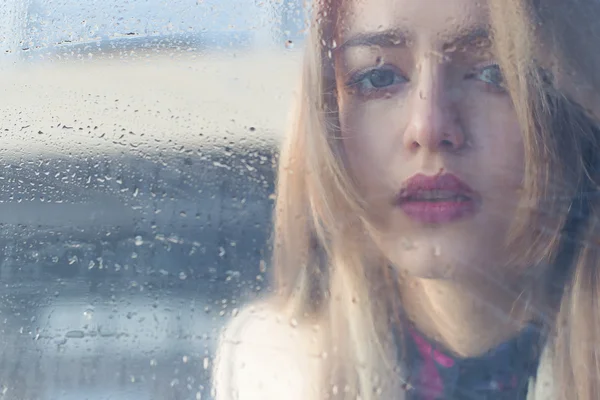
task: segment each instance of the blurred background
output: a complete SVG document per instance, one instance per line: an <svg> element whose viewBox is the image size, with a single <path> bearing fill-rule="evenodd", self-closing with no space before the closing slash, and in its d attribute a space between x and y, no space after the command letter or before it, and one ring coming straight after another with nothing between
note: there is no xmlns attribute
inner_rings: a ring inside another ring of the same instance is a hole
<svg viewBox="0 0 600 400"><path fill-rule="evenodd" d="M248 301L268 293L270 217L273 204L275 151L286 127L297 84L308 7L303 0L22 0L5 0L0 11L0 99L2 143L0 161L0 399L210 399L210 375L216 342L222 326Z"/></svg>

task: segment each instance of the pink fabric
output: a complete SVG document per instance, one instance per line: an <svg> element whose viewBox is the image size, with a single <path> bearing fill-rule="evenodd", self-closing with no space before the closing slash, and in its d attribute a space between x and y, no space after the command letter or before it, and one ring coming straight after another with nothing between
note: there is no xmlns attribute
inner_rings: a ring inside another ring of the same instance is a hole
<svg viewBox="0 0 600 400"><path fill-rule="evenodd" d="M432 345L411 328L411 334L424 363L420 372L419 381L426 389L426 396L423 400L434 400L440 397L443 393L443 382L436 365L437 364L447 368L451 367L455 364L453 359L443 354L438 350L434 349Z"/></svg>

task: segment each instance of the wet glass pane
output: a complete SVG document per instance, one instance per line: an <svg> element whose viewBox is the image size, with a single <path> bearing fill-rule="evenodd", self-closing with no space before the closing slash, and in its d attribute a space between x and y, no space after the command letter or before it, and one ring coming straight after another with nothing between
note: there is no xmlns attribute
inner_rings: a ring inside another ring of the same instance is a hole
<svg viewBox="0 0 600 400"><path fill-rule="evenodd" d="M600 39L600 4L594 0L561 1L503 0L159 0L101 1L7 0L0 11L0 98L2 143L0 153L0 397L8 399L145 399L288 400L361 399L438 400L442 399L595 400L600 397L600 321L598 317L600 242L598 192L600 81L596 44Z"/></svg>
<svg viewBox="0 0 600 400"><path fill-rule="evenodd" d="M277 149L287 125L301 55L295 44L303 38L304 10L300 2L263 2L248 0L98 1L11 0L4 3L1 15L1 129L3 139L0 154L0 397L11 399L211 399L211 373L221 327L245 304L268 291L271 250L269 244Z"/></svg>

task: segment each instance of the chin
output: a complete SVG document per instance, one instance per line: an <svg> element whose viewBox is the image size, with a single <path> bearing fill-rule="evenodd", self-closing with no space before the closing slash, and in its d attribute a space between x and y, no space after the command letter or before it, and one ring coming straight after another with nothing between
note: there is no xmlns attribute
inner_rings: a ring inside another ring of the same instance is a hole
<svg viewBox="0 0 600 400"><path fill-rule="evenodd" d="M436 280L452 280L455 276L455 270L451 267L443 267L439 265L434 265L431 263L424 262L422 263L410 263L394 264L399 273L409 277L416 278Z"/></svg>
<svg viewBox="0 0 600 400"><path fill-rule="evenodd" d="M472 249L478 246L469 245L465 249L464 242L458 243L432 243L428 241L426 243L416 244L411 247L400 244L396 241L393 246L385 246L381 249L400 274L416 278L452 280L459 278L463 274L468 274L471 266L481 264L476 260L479 254L473 254Z"/></svg>
<svg viewBox="0 0 600 400"><path fill-rule="evenodd" d="M454 267L447 258L437 254L432 245L429 249L417 249L396 251L395 254L389 254L388 258L400 274L416 278L433 279L449 279L454 275L455 271Z"/></svg>

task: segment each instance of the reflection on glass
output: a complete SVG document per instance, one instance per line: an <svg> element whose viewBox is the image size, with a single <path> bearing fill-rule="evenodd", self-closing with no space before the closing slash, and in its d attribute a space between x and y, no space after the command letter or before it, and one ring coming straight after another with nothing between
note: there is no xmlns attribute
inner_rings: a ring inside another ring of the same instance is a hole
<svg viewBox="0 0 600 400"><path fill-rule="evenodd" d="M600 102L596 44L600 34L598 2L475 0L325 0L315 3L294 124L282 147L276 192L272 274L273 293L236 314L222 334L214 377L217 399L536 399L596 399L600 394L600 364L596 356L600 338L598 262L599 219L597 199Z"/></svg>

